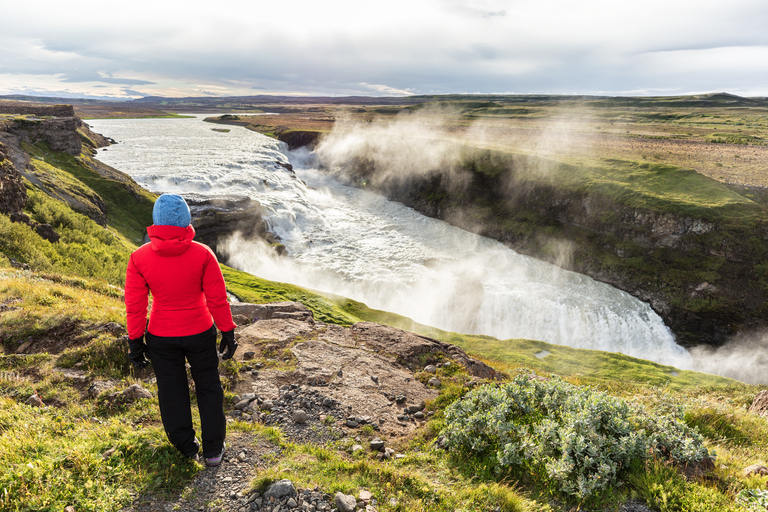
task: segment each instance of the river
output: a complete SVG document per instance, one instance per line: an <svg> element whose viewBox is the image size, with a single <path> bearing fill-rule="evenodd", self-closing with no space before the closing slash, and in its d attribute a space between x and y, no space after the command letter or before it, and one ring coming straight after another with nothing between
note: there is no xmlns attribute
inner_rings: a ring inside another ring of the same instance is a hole
<svg viewBox="0 0 768 512"><path fill-rule="evenodd" d="M612 351L686 368L692 366L689 354L678 345L661 319L647 304L611 286L515 252L496 241L466 232L372 193L346 186L313 166L312 159L289 153L283 143L234 125L229 132L214 131L221 126L203 122L203 115L191 119L89 120L93 130L116 140L118 144L99 150L98 159L132 176L140 185L152 191L208 196L225 195L249 196L265 207L269 224L288 249L289 257L278 257L261 243L236 239L220 249L229 254L230 265L261 277L337 294L366 303L370 307L402 314L420 323L458 332L490 335L501 339L528 338L576 347ZM293 164L295 174L279 164Z"/></svg>

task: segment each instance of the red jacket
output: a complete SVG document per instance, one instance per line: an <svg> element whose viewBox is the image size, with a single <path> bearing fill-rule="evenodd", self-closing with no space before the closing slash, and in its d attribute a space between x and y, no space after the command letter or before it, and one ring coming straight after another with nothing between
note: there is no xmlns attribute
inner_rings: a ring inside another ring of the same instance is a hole
<svg viewBox="0 0 768 512"><path fill-rule="evenodd" d="M131 340L144 335L147 315L148 296L151 291L153 299L147 330L157 336L171 337L192 335L207 331L215 322L220 331L228 331L235 328L227 298L224 279L215 255L207 246L193 241L195 232L193 227L161 226L154 225L146 228L151 242L144 245L132 253L126 270L125 297L128 333Z"/></svg>

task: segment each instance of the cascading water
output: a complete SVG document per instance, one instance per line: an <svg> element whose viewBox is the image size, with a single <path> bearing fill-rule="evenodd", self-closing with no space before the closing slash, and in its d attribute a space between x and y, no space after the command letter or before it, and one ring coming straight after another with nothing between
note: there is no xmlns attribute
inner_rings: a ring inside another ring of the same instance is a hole
<svg viewBox="0 0 768 512"><path fill-rule="evenodd" d="M91 120L92 129L116 140L120 143L99 152L99 159L123 171L149 190L184 194L248 196L260 202L268 213L268 220L289 251L289 258L277 257L260 242L235 239L220 249L229 255L229 264L258 276L350 297L374 308L403 314L421 323L452 331L490 335L500 338L530 338L576 347L613 351L687 368L691 366L690 355L674 342L672 334L649 306L624 292L584 276L518 254L495 241L468 233L371 193L345 186L301 159L294 161L296 176L280 164L288 163L284 144L237 126L227 133L212 131L212 126L197 119Z"/></svg>

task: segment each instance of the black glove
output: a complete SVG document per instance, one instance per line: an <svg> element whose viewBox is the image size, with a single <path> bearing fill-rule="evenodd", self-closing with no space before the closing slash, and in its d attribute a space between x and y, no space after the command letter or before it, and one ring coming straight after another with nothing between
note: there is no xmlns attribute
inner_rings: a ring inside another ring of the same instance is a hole
<svg viewBox="0 0 768 512"><path fill-rule="evenodd" d="M221 334L221 341L219 347L219 353L223 353L222 357L223 361L232 358L239 344L235 340L234 333L234 329L229 331L223 332Z"/></svg>
<svg viewBox="0 0 768 512"><path fill-rule="evenodd" d="M145 368L150 364L148 360L148 353L147 346L144 342L144 337L143 334L140 338L128 340L130 350L128 356L131 363L138 368Z"/></svg>

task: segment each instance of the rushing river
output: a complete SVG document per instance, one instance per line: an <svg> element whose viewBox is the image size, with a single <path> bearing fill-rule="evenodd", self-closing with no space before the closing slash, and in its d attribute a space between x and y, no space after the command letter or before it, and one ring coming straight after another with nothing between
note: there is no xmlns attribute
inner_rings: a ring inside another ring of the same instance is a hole
<svg viewBox="0 0 768 512"><path fill-rule="evenodd" d="M202 116L194 119L89 120L94 130L119 142L99 152L98 159L132 176L140 185L152 191L209 196L224 195L248 196L265 206L270 224L288 250L289 258L277 257L260 243L234 239L225 249L231 265L261 277L346 296L376 308L407 316L418 322L452 331L490 335L499 338L531 338L574 347L612 351L687 368L691 366L689 354L676 344L672 335L652 308L626 293L592 279L519 254L492 240L471 234L366 191L345 186L312 166L312 159L288 154L282 143L237 126L226 133L212 130L218 126L203 122ZM294 165L295 175L279 164L290 162Z"/></svg>

